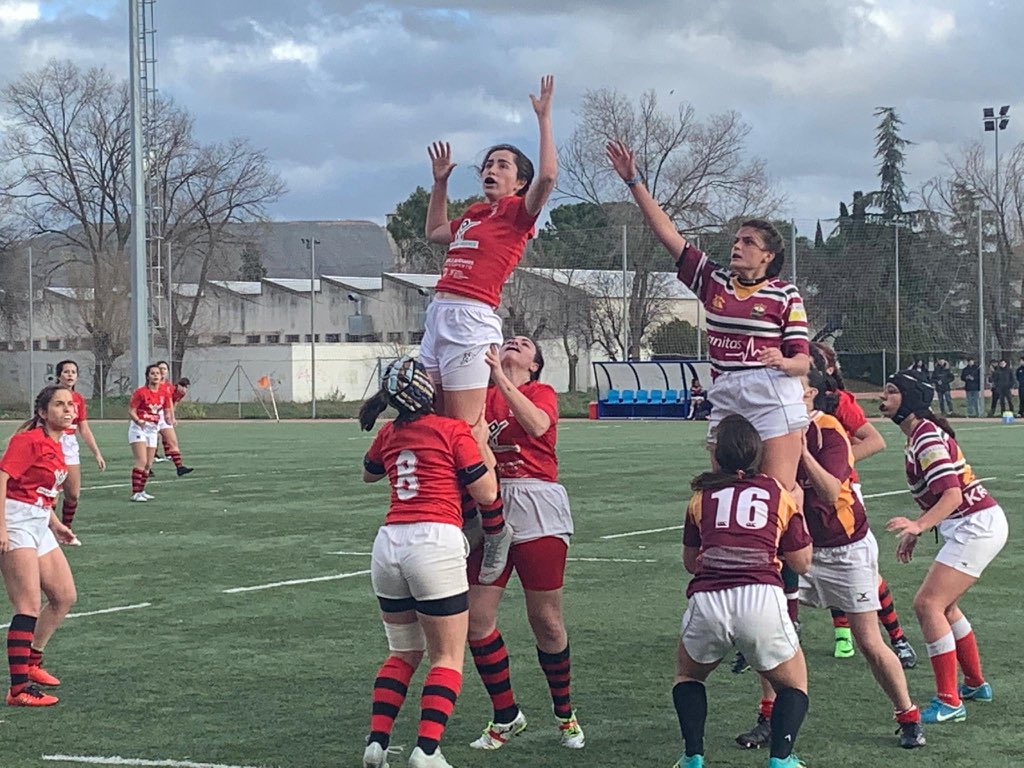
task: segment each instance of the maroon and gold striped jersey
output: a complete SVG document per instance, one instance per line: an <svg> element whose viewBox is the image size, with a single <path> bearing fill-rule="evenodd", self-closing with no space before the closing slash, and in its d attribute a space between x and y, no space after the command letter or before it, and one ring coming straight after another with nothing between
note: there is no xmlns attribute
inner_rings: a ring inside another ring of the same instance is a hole
<svg viewBox="0 0 1024 768"><path fill-rule="evenodd" d="M687 244L677 262L678 278L695 293L707 311L708 344L713 376L726 372L763 368L757 353L762 349L779 348L786 357L809 353L809 344L806 313L802 299L796 287L779 278L770 278L753 286L743 286L735 276L694 247Z"/></svg>
<svg viewBox="0 0 1024 768"><path fill-rule="evenodd" d="M748 478L737 478L735 482L723 488L695 492L689 504L684 525L683 544L688 547L700 547L699 570L687 588L687 597L697 592L721 590L751 584L766 584L782 587L780 553L797 551L811 544L811 539L794 499L776 480L766 475L758 475Z"/></svg>
<svg viewBox="0 0 1024 768"><path fill-rule="evenodd" d="M961 489L963 496L960 506L950 517L962 517L998 504L976 477L955 439L943 431L932 421L923 419L915 428L908 441L905 458L907 480L915 500L922 510L927 511L935 505L945 490L956 487Z"/></svg>
<svg viewBox="0 0 1024 768"><path fill-rule="evenodd" d="M798 467L797 480L804 489L804 511L808 528L816 547L835 547L847 545L862 539L868 534L869 526L864 507L852 487L854 481L853 470L854 460L851 447L845 431L836 417L818 411L813 416L806 434L806 439L809 453L827 472L839 480L841 484L839 496L833 505L818 495L810 481L803 463Z"/></svg>

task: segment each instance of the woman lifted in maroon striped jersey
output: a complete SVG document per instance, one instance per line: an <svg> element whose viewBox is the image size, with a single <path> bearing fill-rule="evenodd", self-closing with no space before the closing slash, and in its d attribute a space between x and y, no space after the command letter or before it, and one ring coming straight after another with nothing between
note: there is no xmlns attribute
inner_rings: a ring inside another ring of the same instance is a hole
<svg viewBox="0 0 1024 768"><path fill-rule="evenodd" d="M807 373L810 365L806 312L796 287L778 278L784 258L784 244L777 230L769 222L756 219L745 222L737 231L727 268L713 263L703 253L690 245L648 190L639 173L633 152L622 142L610 142L605 149L613 167L628 186L650 230L677 261L679 279L695 292L707 311L707 329L713 381L707 396L712 406L708 439L713 444L720 421L729 414L741 414L753 424L764 443L763 472L777 479L800 502L796 476L801 453L801 437L808 422L799 378Z"/></svg>

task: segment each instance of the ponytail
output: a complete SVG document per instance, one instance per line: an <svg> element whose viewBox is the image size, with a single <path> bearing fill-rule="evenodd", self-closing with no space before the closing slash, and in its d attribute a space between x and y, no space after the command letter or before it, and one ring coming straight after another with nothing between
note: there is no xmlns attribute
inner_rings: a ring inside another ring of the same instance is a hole
<svg viewBox="0 0 1024 768"><path fill-rule="evenodd" d="M361 406L359 411L358 418L362 431L370 431L374 426L378 417L386 410L389 404L389 398L386 389L381 389Z"/></svg>
<svg viewBox="0 0 1024 768"><path fill-rule="evenodd" d="M934 414L930 408L924 413L918 415L935 423L940 429L951 437L955 439L956 436L954 431L947 419L941 416Z"/></svg>
<svg viewBox="0 0 1024 768"><path fill-rule="evenodd" d="M719 490L734 485L738 480L742 480L746 475L742 472L735 474L730 473L719 470L706 472L694 477L690 484L691 490L695 492Z"/></svg>

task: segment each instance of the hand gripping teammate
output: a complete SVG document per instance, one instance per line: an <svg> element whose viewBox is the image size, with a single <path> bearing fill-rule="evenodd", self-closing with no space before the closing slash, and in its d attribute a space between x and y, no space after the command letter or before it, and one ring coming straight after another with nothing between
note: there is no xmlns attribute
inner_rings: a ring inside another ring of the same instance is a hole
<svg viewBox="0 0 1024 768"><path fill-rule="evenodd" d="M798 477L804 491L804 514L814 547L811 568L799 579L800 602L817 607L837 607L845 612L855 641L865 658L874 677L893 705L894 718L899 725L899 746L908 749L925 746L920 711L910 698L906 679L897 656L884 642L878 627L878 546L869 526L864 506L852 488L853 455L845 431L833 415L838 399L826 375L815 368L804 378L805 400L811 422L805 437ZM775 698L771 687L762 680L763 694L758 724L752 731L737 738L739 745L749 748L769 742L771 725L768 720Z"/></svg>
<svg viewBox="0 0 1024 768"><path fill-rule="evenodd" d="M131 502L145 502L155 498L144 492L145 485L149 477L159 434L159 424L168 405L169 400L166 390L162 386L162 376L158 364L149 364L145 370L146 383L134 392L129 402L128 413L129 417L128 440L133 453L132 486Z"/></svg>
<svg viewBox="0 0 1024 768"><path fill-rule="evenodd" d="M424 683L418 739L408 761L409 768L451 768L438 746L460 690L469 616L466 558L470 548L462 532L461 494L464 488L478 503L492 503L497 495L497 476L484 465L479 445L465 421L434 415L434 388L424 368L407 356L388 366L382 389L362 406L359 416L361 427L369 432L378 417L389 405L398 411L397 419L381 427L364 459L363 481L375 482L387 477L392 487L390 510L374 542L370 576L381 610L390 653L380 669L374 686L371 729L363 759L363 768L388 768L387 754L392 727L405 698L411 678L427 649L431 666Z"/></svg>
<svg viewBox="0 0 1024 768"><path fill-rule="evenodd" d="M716 470L700 475L691 482L694 493L687 510L683 536L683 559L686 570L695 575L687 589L688 605L682 621L673 699L686 749L674 768L704 768L704 728L707 715L706 679L726 655L738 648L756 669L768 679L778 694L773 716L769 768L795 768L804 764L791 752L808 707L806 665L794 627L786 612L779 555L797 572L805 572L811 561L811 540L796 503L774 478L758 473L763 444L755 428L740 415L729 415L720 422L715 450Z"/></svg>
<svg viewBox="0 0 1024 768"><path fill-rule="evenodd" d="M106 465L88 421L86 403L82 395L75 390L79 372L78 363L73 360L64 360L57 363L55 370L58 382L71 390L75 406L75 415L71 425L65 431L61 438L61 444L67 469L67 475L63 488L62 523L71 529L80 499L81 485L80 451L77 435L81 434L82 438L94 456L100 471L104 471ZM72 543L78 544L77 536Z"/></svg>
<svg viewBox="0 0 1024 768"><path fill-rule="evenodd" d="M854 466L851 476L852 490L863 505L864 501L856 467L857 463L885 449L885 439L867 419L863 410L852 393L846 390L838 360L834 350L829 346L820 342L811 342L811 353L814 366L827 376L827 380L838 398L833 415L840 422L850 442L854 458ZM881 608L877 614L886 629L891 644L905 670L912 668L917 664L917 654L905 636L886 578L880 576L878 591ZM833 620L835 643L834 654L835 658L848 658L855 654L849 623L844 612L833 607L831 611Z"/></svg>
<svg viewBox="0 0 1024 768"><path fill-rule="evenodd" d="M61 682L42 667L42 656L47 643L77 599L76 589L68 562L58 543L70 544L74 538L73 532L57 518L54 508L67 474L61 443L62 436L76 418L72 389L60 384L46 386L35 398L33 418L22 424L11 438L0 462L0 559L0 569L14 612L7 634L7 650L11 682L5 701L12 706L40 707L57 704L58 698L42 691L38 686L56 686ZM41 606L41 592L47 595L47 605Z"/></svg>
<svg viewBox="0 0 1024 768"><path fill-rule="evenodd" d="M574 529L566 489L559 483L556 451L558 404L554 388L539 381L545 363L541 351L529 337L517 336L505 342L499 351L486 352L494 384L488 391L486 414L500 477L505 516L513 536L508 565L491 585L481 584L478 577L483 553L477 548L469 557L470 601L469 643L473 659L493 704L493 719L471 747L487 750L497 749L526 728L526 716L520 711L511 685L508 653L497 625L498 606L514 568L524 590L527 616L536 641L537 657L547 681L562 747L582 749L586 741L572 706L570 686L571 661L569 644L562 609L562 593L568 545Z"/></svg>
<svg viewBox="0 0 1024 768"><path fill-rule="evenodd" d="M936 525L945 540L914 599L914 608L920 623L935 676L937 695L922 713L923 722L938 723L964 720L968 714L962 700L991 702L993 689L983 676L979 652L972 626L959 607L959 602L1005 545L1009 529L1004 511L976 477L956 441L954 432L947 421L931 412L934 387L905 371L888 378L880 405L881 412L896 423L907 438L905 468L908 484L922 513L918 518L894 517L887 524L887 530L900 534L897 556L901 562L910 562L921 533ZM964 675L958 688L957 664Z"/></svg>
<svg viewBox="0 0 1024 768"><path fill-rule="evenodd" d="M486 201L470 206L459 218L449 221L447 210L447 182L454 168L449 143L437 141L428 149L434 178L426 221L426 238L449 248L436 293L428 309L420 356L435 384L439 413L467 422L480 442L486 444L485 399L490 373L484 352L503 341L502 322L496 311L504 284L521 259L528 239L532 237L536 220L556 183L557 155L553 137L551 116L554 77L543 76L539 98L530 95L540 130L540 162L536 179L532 163L521 150L506 143L489 148L480 169ZM505 568L511 537L505 529L500 498L495 507L481 508L485 546L481 583L492 583ZM487 448L483 455L489 469L494 467L494 457Z"/></svg>

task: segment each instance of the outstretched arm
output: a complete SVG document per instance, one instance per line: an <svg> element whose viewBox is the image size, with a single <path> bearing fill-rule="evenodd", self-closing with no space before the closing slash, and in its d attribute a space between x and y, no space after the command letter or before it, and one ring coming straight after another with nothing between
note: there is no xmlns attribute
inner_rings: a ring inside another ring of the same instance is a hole
<svg viewBox="0 0 1024 768"><path fill-rule="evenodd" d="M436 141L428 149L428 154L431 160L434 180L429 199L425 231L427 239L432 242L444 245L450 244L452 239L447 212L447 187L448 179L456 166L451 160L451 146L446 142Z"/></svg>
<svg viewBox="0 0 1024 768"><path fill-rule="evenodd" d="M650 230L669 252L674 260L678 260L687 243L686 239L679 233L674 224L648 190L644 181L639 175L633 151L620 141L606 144L606 153L614 169L628 186Z"/></svg>
<svg viewBox="0 0 1024 768"><path fill-rule="evenodd" d="M538 172L525 196L525 206L528 213L533 216L539 215L554 188L557 177L557 153L554 142L551 115L551 108L553 95L554 79L552 75L547 75L541 78L541 97L530 96L534 111L536 112L540 134L539 147L539 165Z"/></svg>

